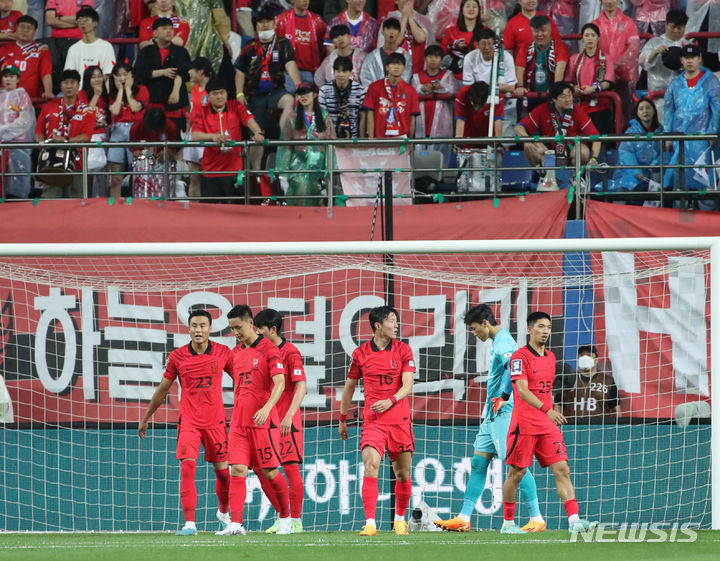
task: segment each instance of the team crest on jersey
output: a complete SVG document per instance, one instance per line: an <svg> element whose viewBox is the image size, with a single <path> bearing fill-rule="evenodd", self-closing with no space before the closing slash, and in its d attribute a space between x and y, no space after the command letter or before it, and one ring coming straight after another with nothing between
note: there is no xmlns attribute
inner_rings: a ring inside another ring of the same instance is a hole
<svg viewBox="0 0 720 561"><path fill-rule="evenodd" d="M522 359L515 359L511 361L511 367L510 369L511 375L520 375L522 372Z"/></svg>
<svg viewBox="0 0 720 561"><path fill-rule="evenodd" d="M390 366L392 369L396 369L398 367L397 362L393 359L391 357L390 362Z"/></svg>
<svg viewBox="0 0 720 561"><path fill-rule="evenodd" d="M218 370L218 363L217 361L213 361L211 364L212 371L215 372Z"/></svg>
<svg viewBox="0 0 720 561"><path fill-rule="evenodd" d="M253 358L252 363L252 367L255 368L257 367L259 363L259 359L257 358Z"/></svg>

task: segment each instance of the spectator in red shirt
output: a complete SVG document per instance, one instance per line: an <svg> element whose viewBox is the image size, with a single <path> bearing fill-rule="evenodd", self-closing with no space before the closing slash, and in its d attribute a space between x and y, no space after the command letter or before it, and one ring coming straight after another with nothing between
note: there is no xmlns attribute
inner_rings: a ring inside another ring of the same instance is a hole
<svg viewBox="0 0 720 561"><path fill-rule="evenodd" d="M525 137L533 135L546 136L579 136L598 135L597 130L588 116L582 108L573 104L573 85L568 82L555 82L550 87L549 93L550 101L540 105L533 110L515 126L516 135ZM545 153L550 147L541 142L528 142L523 145L528 162L533 166L540 166L543 162ZM589 163L596 165L601 146L600 141L593 141L591 146L592 154L585 144L580 144L581 158L581 164ZM567 157L569 149L566 141L556 142L554 149L558 158ZM576 155L574 147L569 154L571 162L574 166Z"/></svg>
<svg viewBox="0 0 720 561"><path fill-rule="evenodd" d="M537 15L548 15L538 11L537 12L538 0L519 0L521 11L514 16L508 21L503 34L505 49L511 52L516 61L521 48L533 42L533 37L530 26L530 20ZM551 20L552 37L556 42L561 40L560 34L554 21Z"/></svg>
<svg viewBox="0 0 720 561"><path fill-rule="evenodd" d="M63 97L48 101L43 107L37 121L35 131L35 142L42 143L88 142L93 134L96 121L94 109L79 100L78 95L80 83L80 74L74 70L64 70L61 75L60 86ZM51 185L44 185L42 198L83 197L82 175L75 175L67 188ZM82 159L81 154L76 160L76 172L82 169ZM48 149L57 149L51 145Z"/></svg>
<svg viewBox="0 0 720 561"><path fill-rule="evenodd" d="M17 39L16 31L17 27L17 20L23 15L20 11L12 9L13 5L13 0L0 0L0 41Z"/></svg>
<svg viewBox="0 0 720 561"><path fill-rule="evenodd" d="M142 119L143 113L149 102L149 93L146 87L135 82L131 65L122 61L113 68L109 91L109 111L111 115L112 124L110 128L110 142L128 142L130 138L130 130L133 124ZM129 149L112 147L108 151L108 162L112 172L109 196L114 197L120 197L123 177L119 172L125 171L132 162L133 156Z"/></svg>
<svg viewBox="0 0 720 561"><path fill-rule="evenodd" d="M413 87L400 78L405 71L405 58L402 54L394 52L388 56L386 67L387 76L371 84L364 99L363 108L370 113L367 120L368 138L393 138L414 137L416 118L420 113L418 97Z"/></svg>
<svg viewBox="0 0 720 561"><path fill-rule="evenodd" d="M65 59L70 46L83 37L76 20L76 14L84 6L94 8L93 0L47 0L45 7L45 24L51 28L51 40L49 44L52 56L53 80L54 87L58 87L62 70L65 66Z"/></svg>
<svg viewBox="0 0 720 561"><path fill-rule="evenodd" d="M489 88L487 82L479 81L461 88L457 95L455 102L455 138L487 137L489 133L490 112L491 106L488 102ZM504 117L504 105L502 102L495 105L494 114L493 137L502 137L502 124ZM476 144L467 147L478 148L483 148Z"/></svg>
<svg viewBox="0 0 720 561"><path fill-rule="evenodd" d="M252 114L238 101L228 99L226 82L219 78L214 78L208 82L206 88L209 104L195 111L192 123L192 140L207 141L220 144L220 146L205 146L202 158L202 168L204 173L201 180L201 194L205 202L238 202L222 200L227 197L236 197L242 193L238 189L237 175L243 168L241 140L243 127L249 128L252 133L252 140L256 142L264 141L264 135ZM234 147L233 142L237 143Z"/></svg>
<svg viewBox="0 0 720 561"><path fill-rule="evenodd" d="M152 44L154 39L154 29L153 25L158 18L166 18L171 20L173 28L172 44L182 47L184 47L189 37L190 29L188 22L184 18L180 18L174 10L175 0L157 0L155 3L157 10L156 16L146 17L140 22L139 29L139 37L140 41L139 48L142 49Z"/></svg>
<svg viewBox="0 0 720 561"><path fill-rule="evenodd" d="M188 102L186 83L189 79L188 70L191 61L188 52L184 47L173 44L173 25L171 20L167 18L159 18L152 24L155 35L155 42L140 51L135 68L135 76L138 82L146 86L149 91L151 105L164 108L166 116L174 122L178 131L184 131L186 125L185 108Z"/></svg>
<svg viewBox="0 0 720 561"><path fill-rule="evenodd" d="M551 22L549 17L541 14L533 17L530 21L533 39L531 43L523 47L515 61L515 67L517 82L515 89L515 96L522 97L529 91L543 93L548 92L550 84L563 80L569 57L567 48L561 40L557 40L552 37ZM525 114L543 101L536 99L523 101L524 113Z"/></svg>
<svg viewBox="0 0 720 561"><path fill-rule="evenodd" d="M25 69L21 71L19 87L24 88L31 98L37 98L41 97L46 100L54 97L53 91L52 74L53 70L51 53L47 46L35 41L35 34L39 24L33 17L25 15L17 19L17 41L0 47L0 64L3 68L9 65Z"/></svg>
<svg viewBox="0 0 720 561"><path fill-rule="evenodd" d="M276 17L276 34L289 40L296 54L296 61L299 71L301 81L313 82L314 72L318 69L323 58L323 43L327 28L326 24L320 16L308 10L309 0L292 0L293 8L282 13ZM290 94L295 92L294 85L289 77L286 81L286 89Z"/></svg>
<svg viewBox="0 0 720 561"><path fill-rule="evenodd" d="M444 51L450 58L449 70L453 72L457 80L462 80L464 57L477 47L478 35L483 26L480 20L480 9L479 0L462 0L456 23L450 27L439 31L437 39Z"/></svg>
<svg viewBox="0 0 720 561"><path fill-rule="evenodd" d="M190 123L185 138L192 138L192 123L196 115L202 108L207 106L209 102L206 85L215 75L210 60L204 57L198 57L190 64L189 71L190 81L193 85L190 95ZM194 198L201 196L201 179L197 172L201 169L200 163L203 157L204 147L184 147L183 152L183 157L191 173L188 185L188 196Z"/></svg>

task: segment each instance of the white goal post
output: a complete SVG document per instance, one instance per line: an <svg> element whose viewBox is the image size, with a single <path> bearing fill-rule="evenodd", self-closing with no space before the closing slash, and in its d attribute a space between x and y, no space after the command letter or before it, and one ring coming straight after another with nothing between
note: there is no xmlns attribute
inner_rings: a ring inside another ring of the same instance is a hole
<svg viewBox="0 0 720 561"><path fill-rule="evenodd" d="M362 242L358 241L265 243L259 242L176 243L94 243L0 244L0 280L9 278L8 284L21 282L14 271L15 263L21 263L20 268L31 267L27 262L37 257L40 264L46 259L65 258L82 260L86 258L159 258L163 260L183 257L242 256L257 258L272 256L389 256L420 255L425 256L499 254L525 254L530 255L615 252L701 252L710 253L704 264L709 264L709 283L707 287L709 310L710 388L720 387L720 347L720 237L620 238L529 240L390 241ZM710 455L710 503L712 529L720 529L720 424L720 400L711 400ZM402 264L387 259L379 265L378 272L387 275L402 274ZM54 286L52 271L48 272L46 281L39 280L39 273L32 272L30 283ZM427 282L442 282L443 268L439 266L436 273L428 273ZM80 273L63 271L60 275L63 281ZM171 283L171 279L163 278L158 290ZM432 258L428 260L429 268L433 270ZM279 283L286 277L279 275ZM67 286L59 282L56 286ZM462 271L455 272L462 277Z"/></svg>

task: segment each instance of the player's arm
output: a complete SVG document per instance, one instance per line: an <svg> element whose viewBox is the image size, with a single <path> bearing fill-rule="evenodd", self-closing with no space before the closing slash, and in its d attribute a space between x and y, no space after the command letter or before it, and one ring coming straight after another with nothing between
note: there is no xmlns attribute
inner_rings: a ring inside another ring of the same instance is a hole
<svg viewBox="0 0 720 561"><path fill-rule="evenodd" d="M347 440L348 434L346 419L357 383L357 379L348 377L346 380L341 399L340 410L340 418L338 426L338 432L343 440Z"/></svg>
<svg viewBox="0 0 720 561"><path fill-rule="evenodd" d="M263 425L266 421L272 410L279 400L284 390L285 384L285 376L283 372L272 376L273 386L269 399L263 407L255 413L253 418L256 425L259 426Z"/></svg>
<svg viewBox="0 0 720 561"><path fill-rule="evenodd" d="M398 402L408 396L412 391L414 380L414 372L402 372L402 385L400 389L388 399L379 400L371 405L371 410L377 413L382 413L388 410Z"/></svg>
<svg viewBox="0 0 720 561"><path fill-rule="evenodd" d="M153 395L146 411L138 425L138 435L141 439L145 437L148 426L149 419L165 400L168 393L173 383L173 381L163 377L160 383L156 389Z"/></svg>
<svg viewBox="0 0 720 561"><path fill-rule="evenodd" d="M503 407L508 403L513 391L510 370L508 360L505 364L502 377L501 396L496 398L491 399L493 413L497 413Z"/></svg>
<svg viewBox="0 0 720 561"><path fill-rule="evenodd" d="M289 435L291 430L293 417L298 410L307 392L306 381L301 380L296 382L295 381L293 398L285 416L281 421L281 435L285 436Z"/></svg>
<svg viewBox="0 0 720 561"><path fill-rule="evenodd" d="M529 390L527 380L523 379L518 379L514 381L516 394L519 397L536 409L543 410L544 405L538 397ZM556 425L561 425L567 423L566 418L561 413L551 408L544 412Z"/></svg>

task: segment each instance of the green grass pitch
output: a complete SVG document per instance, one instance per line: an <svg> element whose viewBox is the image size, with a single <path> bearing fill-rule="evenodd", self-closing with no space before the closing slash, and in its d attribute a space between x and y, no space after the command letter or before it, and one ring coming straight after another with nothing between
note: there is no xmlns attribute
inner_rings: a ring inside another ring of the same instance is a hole
<svg viewBox="0 0 720 561"><path fill-rule="evenodd" d="M717 561L720 557L720 531L700 531L695 543L582 543L571 543L566 531L549 531L544 533L522 536L505 536L498 532L442 533L416 533L398 537L390 532L379 532L377 536L369 538L348 532L321 533L313 532L287 536L274 536L252 531L246 536L221 537L202 532L195 536L185 537L162 533L0 533L0 560L45 561L114 561L118 560L147 561L202 561L243 561L248 560L277 561L399 561L466 561L484 559L502 561L540 561L544 559L583 561L660 561L671 560L694 561Z"/></svg>

